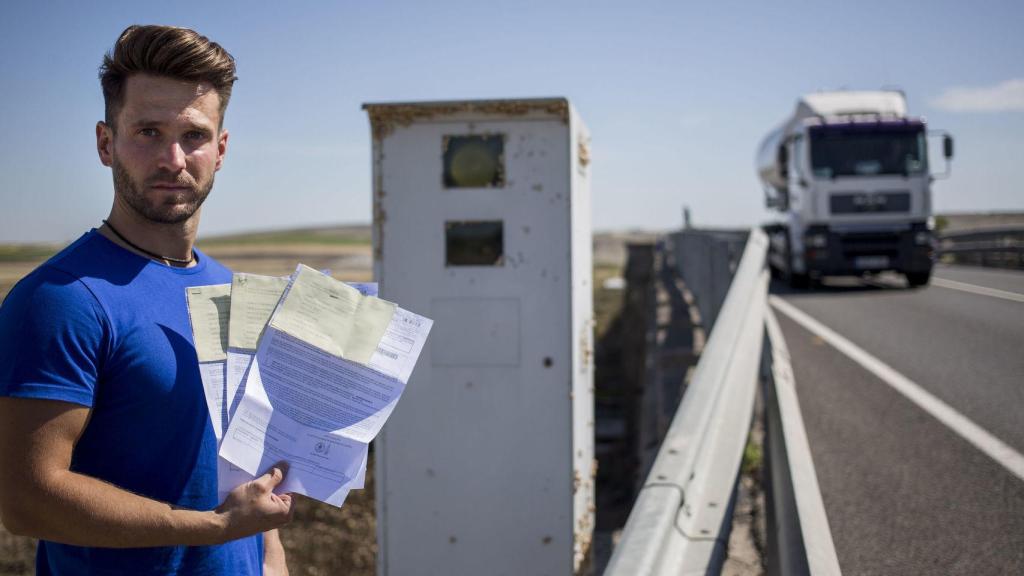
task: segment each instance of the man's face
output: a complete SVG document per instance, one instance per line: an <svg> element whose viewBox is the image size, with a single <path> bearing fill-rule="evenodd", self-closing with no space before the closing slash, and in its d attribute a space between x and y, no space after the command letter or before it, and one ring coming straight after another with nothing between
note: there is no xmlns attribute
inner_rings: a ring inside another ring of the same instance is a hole
<svg viewBox="0 0 1024 576"><path fill-rule="evenodd" d="M97 126L97 144L102 164L112 167L116 203L150 221L160 223L182 223L194 216L213 187L215 172L220 169L226 149L228 134L219 128L221 119L219 96L209 84L189 82L144 74L134 74L125 82L122 107L116 114L114 128L101 122Z"/></svg>

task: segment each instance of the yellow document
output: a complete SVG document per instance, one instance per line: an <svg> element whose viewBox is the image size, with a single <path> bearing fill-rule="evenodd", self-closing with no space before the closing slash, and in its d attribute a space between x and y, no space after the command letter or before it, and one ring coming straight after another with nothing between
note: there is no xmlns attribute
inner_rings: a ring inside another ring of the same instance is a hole
<svg viewBox="0 0 1024 576"><path fill-rule="evenodd" d="M269 325L336 356L362 364L367 364L377 348L395 312L396 305L375 297L364 296L356 289L300 264L290 287Z"/></svg>
<svg viewBox="0 0 1024 576"><path fill-rule="evenodd" d="M289 281L289 277L277 277L237 273L232 278L228 347L255 352L261 334L278 303Z"/></svg>
<svg viewBox="0 0 1024 576"><path fill-rule="evenodd" d="M224 284L187 288L186 294L195 347L199 362L222 361L226 359L228 332L228 320L230 309L231 284Z"/></svg>

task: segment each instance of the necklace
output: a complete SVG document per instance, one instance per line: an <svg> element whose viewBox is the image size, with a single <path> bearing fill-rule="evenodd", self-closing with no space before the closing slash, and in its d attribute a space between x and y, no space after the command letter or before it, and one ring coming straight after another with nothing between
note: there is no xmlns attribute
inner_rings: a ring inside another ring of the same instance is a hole
<svg viewBox="0 0 1024 576"><path fill-rule="evenodd" d="M186 259L175 258L161 255L147 250L133 243L124 236L105 219L102 221L114 235L130 247L149 256L150 258L162 260L185 265L191 264L195 259L195 254L194 250L190 253L190 257Z"/></svg>

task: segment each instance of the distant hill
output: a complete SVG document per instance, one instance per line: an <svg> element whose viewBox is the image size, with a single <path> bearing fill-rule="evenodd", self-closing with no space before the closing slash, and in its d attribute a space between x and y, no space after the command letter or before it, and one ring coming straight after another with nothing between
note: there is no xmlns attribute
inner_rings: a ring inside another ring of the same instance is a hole
<svg viewBox="0 0 1024 576"><path fill-rule="evenodd" d="M249 232L210 236L201 235L196 244L202 249L231 247L285 245L293 246L300 245L334 246L355 245L369 245L371 241L371 226L367 224L354 224L323 227L313 227ZM0 262L40 262L62 249L68 243L11 243L0 245Z"/></svg>
<svg viewBox="0 0 1024 576"><path fill-rule="evenodd" d="M368 223L325 227L312 227L264 231L259 231L213 236L201 236L197 242L200 247L208 246L270 244L317 244L321 245L348 244L369 244L371 240L371 227Z"/></svg>
<svg viewBox="0 0 1024 576"><path fill-rule="evenodd" d="M348 224L344 225L257 231L209 236L201 235L197 243L202 248L284 245L317 245L324 246L367 245L371 243L372 231L370 224ZM1024 212L994 212L990 213L945 213L935 215L941 231L955 231L1001 227L1024 227ZM650 241L658 236L659 232L631 231L596 231L594 235L596 261L620 262L625 257L625 244L632 241ZM40 262L64 247L65 243L0 244L0 262Z"/></svg>
<svg viewBox="0 0 1024 576"><path fill-rule="evenodd" d="M0 262L34 262L43 261L57 252L65 246L65 244L35 243L31 244L0 244Z"/></svg>

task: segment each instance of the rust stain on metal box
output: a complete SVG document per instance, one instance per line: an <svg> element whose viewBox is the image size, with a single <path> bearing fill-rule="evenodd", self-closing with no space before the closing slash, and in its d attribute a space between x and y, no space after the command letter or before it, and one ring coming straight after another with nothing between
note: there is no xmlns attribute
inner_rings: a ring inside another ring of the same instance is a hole
<svg viewBox="0 0 1024 576"><path fill-rule="evenodd" d="M580 137L578 142L577 151L579 164L584 168L588 166L591 160L589 141Z"/></svg>
<svg viewBox="0 0 1024 576"><path fill-rule="evenodd" d="M373 138L378 141L390 134L398 126L408 126L416 122L464 113L469 113L493 116L521 116L534 112L543 113L558 116L567 125L569 118L569 108L567 99L549 99L485 100L476 101L448 102L397 103L391 104L364 104L363 109L367 111L370 119Z"/></svg>

